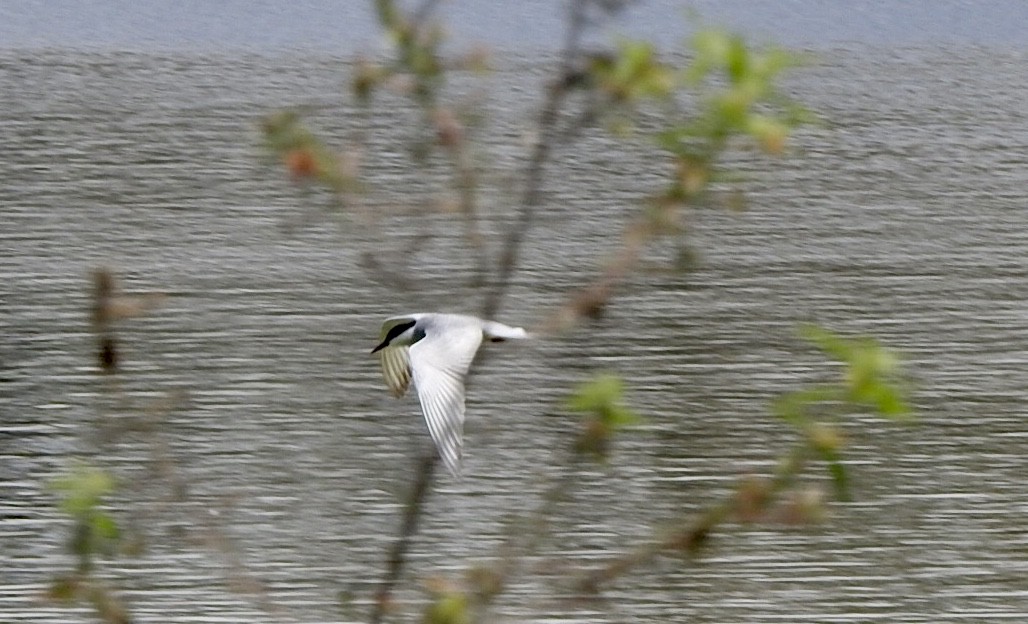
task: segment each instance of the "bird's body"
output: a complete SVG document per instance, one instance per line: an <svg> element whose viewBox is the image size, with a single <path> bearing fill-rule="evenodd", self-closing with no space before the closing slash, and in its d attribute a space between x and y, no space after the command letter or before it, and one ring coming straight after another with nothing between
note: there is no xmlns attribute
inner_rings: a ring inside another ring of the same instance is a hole
<svg viewBox="0 0 1028 624"><path fill-rule="evenodd" d="M464 380L483 338L498 341L527 338L525 330L470 316L451 314L415 313L386 319L382 327L381 342L371 353L379 353L386 383L396 397L403 396L413 379L429 430L444 463L454 476L460 473L465 405Z"/></svg>

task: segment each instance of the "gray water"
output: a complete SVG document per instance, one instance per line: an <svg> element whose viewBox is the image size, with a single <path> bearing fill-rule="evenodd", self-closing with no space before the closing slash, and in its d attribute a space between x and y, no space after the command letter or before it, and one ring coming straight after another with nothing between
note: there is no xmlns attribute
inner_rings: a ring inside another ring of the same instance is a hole
<svg viewBox="0 0 1028 624"><path fill-rule="evenodd" d="M496 552L511 512L536 506L574 426L559 405L569 388L600 369L620 373L645 424L619 438L609 465L583 471L537 564L542 570L585 569L602 556L641 543L668 520L701 511L725 495L740 474L766 473L794 438L766 409L773 396L827 376L834 370L795 333L802 321L876 337L905 355L919 421L908 427L860 417L847 430L855 503L833 504L823 525L727 527L696 562L664 559L612 584L599 604L562 601L547 575L524 574L495 607L498 621L923 622L1024 621L1028 615L1028 488L1025 478L1028 259L1026 53L966 46L828 50L789 81L787 90L819 113L826 123L798 132L791 155L775 162L744 152L730 166L745 173L746 211L708 210L690 216L690 244L701 260L692 273L667 272L678 249L660 244L600 321L533 344L492 347L471 383L464 481L441 479L427 509L399 600L405 616L416 612L426 577L454 574ZM256 126L261 115L295 103L310 105L315 126L342 145L370 126L344 105L344 59L311 54L46 52L0 54L0 475L0 619L7 621L89 621L88 609L55 605L42 597L52 577L74 565L63 546L69 527L44 484L84 456L118 475L121 519L146 541L144 553L104 562L102 572L142 622L336 621L365 611L425 432L414 399L391 399L368 352L383 316L413 309L477 310L480 293L467 285L472 268L449 216L424 207L427 198L446 194L438 179L423 180L408 168L406 136L382 115L374 119L363 165L380 203L338 210L322 194L298 188L262 158ZM659 185L661 171L649 148L596 135L555 162L548 197L500 320L531 327L595 273L635 198ZM480 137L487 188L482 207L485 234L503 232L513 202L510 182L544 73L531 61L506 61L479 104L494 123ZM114 267L126 292L167 292L163 307L119 326L125 370L114 379L97 374L87 316L89 271L99 265ZM417 259L428 286L383 284L361 266L367 252L402 270L404 253L426 231L433 237ZM355 597L349 609L340 606L340 591Z"/></svg>

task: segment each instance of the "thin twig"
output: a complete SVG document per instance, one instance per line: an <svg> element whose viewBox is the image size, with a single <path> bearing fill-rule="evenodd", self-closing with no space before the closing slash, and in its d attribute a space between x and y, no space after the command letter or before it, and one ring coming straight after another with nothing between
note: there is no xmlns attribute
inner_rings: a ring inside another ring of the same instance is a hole
<svg viewBox="0 0 1028 624"><path fill-rule="evenodd" d="M471 246L475 253L475 273L472 284L476 286L482 285L487 281L488 263L480 229L476 203L477 197L477 173L468 143L464 142L459 148L455 156L455 162L457 183L460 199L460 209L464 219L466 243Z"/></svg>
<svg viewBox="0 0 1028 624"><path fill-rule="evenodd" d="M704 545L712 531L733 517L740 517L744 520L759 516L773 505L782 492L792 484L805 465L810 448L799 445L781 459L773 477L757 492L743 496L741 488L727 497L724 501L710 508L692 520L670 529L656 540L612 559L603 565L582 575L574 584L577 590L586 594L597 594L602 585L619 577L636 567L652 560L661 554L669 551L694 552Z"/></svg>

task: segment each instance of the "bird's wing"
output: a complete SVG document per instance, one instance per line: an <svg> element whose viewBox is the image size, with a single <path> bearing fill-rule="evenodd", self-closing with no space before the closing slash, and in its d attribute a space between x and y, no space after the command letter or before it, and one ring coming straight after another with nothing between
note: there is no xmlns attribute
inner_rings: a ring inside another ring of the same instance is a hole
<svg viewBox="0 0 1028 624"><path fill-rule="evenodd" d="M465 400L464 379L482 339L482 331L479 325L470 325L463 326L450 326L434 332L429 328L425 338L411 346L409 350L410 366L428 428L444 463L452 474L459 475L461 462Z"/></svg>
<svg viewBox="0 0 1028 624"><path fill-rule="evenodd" d="M384 348L379 353L384 378L393 395L399 398L405 394L411 381L411 369L409 351L409 346L397 346Z"/></svg>

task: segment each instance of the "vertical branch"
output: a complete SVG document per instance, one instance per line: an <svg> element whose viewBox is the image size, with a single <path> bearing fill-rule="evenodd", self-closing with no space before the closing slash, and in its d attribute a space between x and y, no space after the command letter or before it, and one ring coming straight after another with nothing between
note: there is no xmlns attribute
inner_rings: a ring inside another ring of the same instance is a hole
<svg viewBox="0 0 1028 624"><path fill-rule="evenodd" d="M479 286L486 284L489 265L480 229L477 204L478 184L478 173L471 141L465 126L454 111L444 107L438 107L430 112L431 122L435 125L436 140L451 158L453 170L453 184L458 195L458 208L463 221L465 243L470 246L474 254L474 276L471 281L472 285Z"/></svg>
<svg viewBox="0 0 1028 624"><path fill-rule="evenodd" d="M399 535L390 549L387 561L386 571L377 590L369 621L373 624L381 622L389 609L392 592L403 570L410 544L417 531L417 525L431 489L432 480L439 457L434 445L421 455L416 471L415 480L405 507ZM395 3L389 0L375 0L380 23L389 27L398 28L401 22ZM426 24L437 5L439 0L424 0L412 13L412 19L407 25L416 32ZM426 98L424 104L426 111L430 110L434 94L431 90L419 89L419 93ZM411 41L416 42L419 34L414 31ZM402 54L409 55L411 50L405 50Z"/></svg>
<svg viewBox="0 0 1028 624"><path fill-rule="evenodd" d="M525 174L525 186L519 214L513 228L504 243L497 269L498 275L486 297L482 312L483 318L491 318L495 316L509 287L511 278L517 267L522 244L535 218L535 213L542 200L544 170L554 146L557 122L568 88L565 78L571 74L579 48L582 33L586 24L586 10L587 0L573 0L569 7L569 23L560 63L559 76L550 86L547 98L539 117L539 132Z"/></svg>
<svg viewBox="0 0 1028 624"><path fill-rule="evenodd" d="M551 85L539 118L539 138L534 147L525 172L525 186L519 213L513 229L505 241L497 269L498 275L487 295L483 307L483 316L487 318L494 316L508 290L511 278L517 266L521 246L535 218L535 212L542 200L543 173L558 136L557 123L568 88L565 78L571 74L578 53L582 33L587 23L586 12L589 0L572 0L569 7L568 28L562 52L558 77ZM392 591L402 572L408 550L430 490L438 455L434 448L420 458L415 482L406 505L399 537L390 550L386 572L376 593L369 622L373 624L381 622L389 607ZM435 0L426 0L414 14L419 20L424 20L435 4ZM395 18L393 4L384 0L378 0L380 15Z"/></svg>
<svg viewBox="0 0 1028 624"><path fill-rule="evenodd" d="M460 198L459 202L464 219L466 241L473 249L475 253L475 275L472 283L478 286L482 285L487 281L488 267L488 261L479 224L477 208L477 185L476 172L471 155L468 152L468 146L463 145L457 157L457 182Z"/></svg>
<svg viewBox="0 0 1028 624"><path fill-rule="evenodd" d="M434 469L438 462L438 454L433 445L420 459L415 480L404 514L400 534L390 550L388 559L387 570L376 593L371 615L369 621L373 624L381 622L389 608L392 590L399 578L404 566L407 551L411 541L417 530L417 525L425 502L430 491Z"/></svg>

